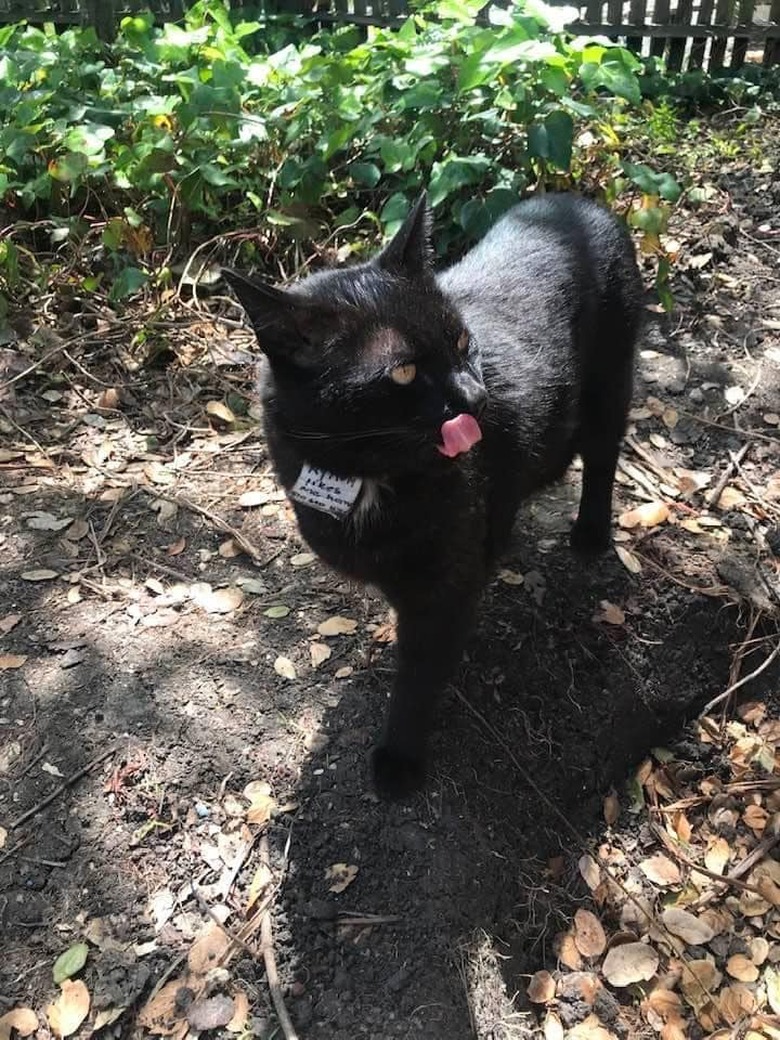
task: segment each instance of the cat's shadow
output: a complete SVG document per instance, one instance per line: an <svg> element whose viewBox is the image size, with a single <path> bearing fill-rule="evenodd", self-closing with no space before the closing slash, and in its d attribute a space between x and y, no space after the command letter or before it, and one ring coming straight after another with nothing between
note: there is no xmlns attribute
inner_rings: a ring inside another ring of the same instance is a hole
<svg viewBox="0 0 780 1040"><path fill-rule="evenodd" d="M328 746L309 760L302 780L303 810L294 832L295 884L284 891L290 929L308 980L306 993L295 1005L303 1034L320 1038L422 1036L451 1040L484 1035L471 1021L498 976L505 1002L522 987L518 974L554 964L553 940L584 893L576 868L584 844L603 832L603 798L613 784L621 791L630 767L677 730L689 709L717 689L728 669L728 644L734 633L734 614L714 602L635 582L613 552L595 563L583 563L567 548L567 530L576 495L564 484L525 508L505 569L485 593L478 625L456 683L445 695L434 744L430 781L423 792L405 804L380 803L371 792L367 756L383 712L393 666L392 648L373 645L368 666L341 686L343 693L323 721ZM336 862L358 867L354 882L341 893L331 893L326 870ZM394 917L377 925L339 925L336 913ZM488 940L495 952L492 984L478 975L491 958L476 948ZM624 611L605 619L605 602Z"/></svg>

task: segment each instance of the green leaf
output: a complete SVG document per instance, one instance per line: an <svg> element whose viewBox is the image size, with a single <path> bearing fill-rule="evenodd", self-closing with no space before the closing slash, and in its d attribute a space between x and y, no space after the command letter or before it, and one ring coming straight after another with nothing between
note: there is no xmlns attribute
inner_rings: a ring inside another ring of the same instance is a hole
<svg viewBox="0 0 780 1040"><path fill-rule="evenodd" d="M665 172L657 173L644 164L634 164L624 160L621 164L623 170L631 180L635 184L647 195L657 195L672 203L677 202L682 193L682 188L671 174Z"/></svg>
<svg viewBox="0 0 780 1040"><path fill-rule="evenodd" d="M83 152L71 152L64 155L49 164L48 171L50 176L56 181L67 183L81 180L88 169L88 158Z"/></svg>
<svg viewBox="0 0 780 1040"><path fill-rule="evenodd" d="M546 160L561 171L568 171L571 161L574 126L571 116L563 110L554 110L545 119L543 123L534 123L528 129L528 142L529 152L533 157Z"/></svg>
<svg viewBox="0 0 780 1040"><path fill-rule="evenodd" d="M429 194L431 206L435 207L442 203L446 198L467 186L479 183L490 168L491 162L484 156L459 156L451 155L441 162L434 163L429 182Z"/></svg>
<svg viewBox="0 0 780 1040"><path fill-rule="evenodd" d="M85 965L89 951L88 945L84 942L75 944L61 954L56 960L53 966L53 979L55 984L60 984L79 972Z"/></svg>
<svg viewBox="0 0 780 1040"><path fill-rule="evenodd" d="M126 267L120 273L115 280L111 288L110 295L111 300L116 302L123 300L141 289L148 281L148 275L144 272L134 267Z"/></svg>
<svg viewBox="0 0 780 1040"><path fill-rule="evenodd" d="M381 178L381 172L378 166L372 163L366 162L354 162L347 165L347 171L356 182L371 188L375 187L379 182Z"/></svg>
<svg viewBox="0 0 780 1040"><path fill-rule="evenodd" d="M264 611L264 616L273 619L280 619L288 616L290 612L290 607L281 604L272 606Z"/></svg>
<svg viewBox="0 0 780 1040"><path fill-rule="evenodd" d="M389 237L401 226L409 211L410 207L409 203L404 195L400 193L394 193L385 204L380 214L380 219L384 227L385 235Z"/></svg>

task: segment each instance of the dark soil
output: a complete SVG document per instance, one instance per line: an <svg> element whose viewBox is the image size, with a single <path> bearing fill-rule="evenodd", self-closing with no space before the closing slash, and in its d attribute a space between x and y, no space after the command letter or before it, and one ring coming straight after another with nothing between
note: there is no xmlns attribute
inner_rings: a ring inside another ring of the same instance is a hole
<svg viewBox="0 0 780 1040"><path fill-rule="evenodd" d="M720 475L733 453L749 442L743 473L732 480L744 501L706 510L702 492L676 502L671 522L622 538L643 568L631 574L614 552L588 567L571 555L566 540L577 497L578 474L525 507L506 567L525 583L492 582L459 679L443 705L431 782L409 805L380 804L370 790L366 759L382 715L394 658L382 602L306 559L288 508L278 499L255 421L226 424L204 406L231 393L251 397L249 369L235 349L251 342L196 314L165 333L168 355L140 357L121 324L104 324L113 346L52 359L2 391L2 615L21 618L2 638L1 653L27 656L24 665L0 671L0 822L8 833L0 855L0 1012L22 1004L41 1011L56 994L51 965L63 950L87 935L91 953L83 974L95 1009L126 1009L104 1032L140 1036L137 1015L162 977L174 976L213 907L226 902L238 931L260 857L257 843L240 853L244 785L265 780L280 809L266 828L279 886L272 905L275 950L288 1009L302 1036L323 1040L531 1036L538 1021L523 997L525 976L556 963L553 941L588 894L576 870L583 846L603 832L603 798L614 786L620 793L632 767L654 747L685 738L685 721L728 684L731 661L748 619L761 609L769 626L776 596L780 453L773 416L780 412L780 190L770 171L731 160L713 177L714 197L697 211L681 210L669 232L680 244L674 287L678 308L670 320L649 309L635 403L642 409L649 395L679 414L672 429L655 413L636 420L630 436L654 465L628 447L624 457L654 486L675 466ZM230 987L238 983L250 999L249 1033L280 1037L261 962L242 950L230 963ZM205 612L185 589L198 581L234 589L249 578L242 604L223 614ZM18 341L3 348L5 380L58 342L32 343L33 314ZM33 511L88 521L79 541L28 526ZM189 502L223 519L255 546L258 558L219 555L228 536ZM28 820L21 818L63 782L44 765L68 778L113 747L117 750ZM316 626L335 614L357 621L356 633L323 639ZM630 475L621 476L615 514L643 501ZM327 872L336 863L359 868L345 891L333 894ZM769 669L749 687L752 697L777 695L779 670ZM265 506L241 510L237 496L251 489L269 493ZM602 600L623 608L624 624L597 620ZM708 513L720 524L691 532L678 521ZM164 889L176 900L163 925L154 898ZM332 656L313 668L311 642L328 644ZM292 661L297 678L286 679L273 668L279 655ZM61 577L35 582L21 575L49 567ZM750 393L740 404L725 391L736 384ZM187 353L207 337L211 355ZM265 616L274 604L290 607L285 617ZM219 887L235 863L234 885Z"/></svg>

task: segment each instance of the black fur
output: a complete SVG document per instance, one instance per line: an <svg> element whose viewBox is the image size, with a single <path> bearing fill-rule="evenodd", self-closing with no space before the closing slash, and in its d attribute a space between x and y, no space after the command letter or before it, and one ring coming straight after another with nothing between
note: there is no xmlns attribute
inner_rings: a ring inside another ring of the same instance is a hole
<svg viewBox="0 0 780 1040"><path fill-rule="evenodd" d="M397 670L383 734L373 757L374 779L381 794L401 797L424 782L427 744L440 692L456 670L492 565L507 543L519 502L535 490L561 477L577 452L583 459L583 493L571 543L582 552L599 553L609 547L612 486L631 393L634 344L639 324L641 287L632 244L623 226L606 209L576 196L548 195L529 199L508 212L463 260L438 275L433 272L429 212L424 195L390 244L368 264L316 274L282 292L225 272L253 324L268 363L263 379L266 434L278 478L288 493L305 462L338 475L369 480L376 503L342 520L293 502L303 537L324 560L352 578L377 585L397 612ZM478 417L484 438L468 452L448 459L439 452L442 422L464 412ZM388 375L393 367L414 362L417 374L409 385L398 386ZM465 357L456 346L464 328L472 337Z"/></svg>

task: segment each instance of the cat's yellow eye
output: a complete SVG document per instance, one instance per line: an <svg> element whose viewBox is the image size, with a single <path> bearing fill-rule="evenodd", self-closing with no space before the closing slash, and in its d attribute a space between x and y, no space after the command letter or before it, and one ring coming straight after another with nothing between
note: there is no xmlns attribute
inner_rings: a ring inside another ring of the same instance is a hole
<svg viewBox="0 0 780 1040"><path fill-rule="evenodd" d="M457 343L457 349L460 354L465 353L470 343L470 334L465 328L460 334Z"/></svg>
<svg viewBox="0 0 780 1040"><path fill-rule="evenodd" d="M398 385L405 386L411 384L416 376L417 369L415 363L407 363L396 366L390 370L390 378Z"/></svg>

